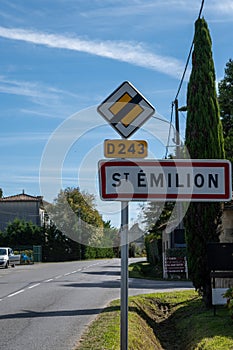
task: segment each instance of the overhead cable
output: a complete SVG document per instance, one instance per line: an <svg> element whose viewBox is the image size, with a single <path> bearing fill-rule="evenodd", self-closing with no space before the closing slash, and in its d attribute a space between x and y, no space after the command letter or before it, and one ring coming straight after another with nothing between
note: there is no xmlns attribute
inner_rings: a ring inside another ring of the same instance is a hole
<svg viewBox="0 0 233 350"><path fill-rule="evenodd" d="M172 107L171 114L170 123L172 123L172 119L174 106L174 101L178 99L178 96L180 92L185 76L188 66L189 62L192 52L194 44L194 38L193 38L190 49L188 55L183 73L180 81L176 95L174 100L172 103ZM171 127L170 125L168 139L167 143L166 150L165 158L167 158L169 145L170 141L170 137ZM202 14L203 9L205 0L202 0L198 16L198 18L199 20Z"/></svg>
<svg viewBox="0 0 233 350"><path fill-rule="evenodd" d="M179 84L177 93L174 100L176 100L177 99L181 89L184 79L187 69L191 55L193 48L194 42L194 38L193 38L189 52L185 66L184 71L181 78L180 84ZM201 6L199 12L198 19L200 19L204 5L204 1L206 0L202 0Z"/></svg>

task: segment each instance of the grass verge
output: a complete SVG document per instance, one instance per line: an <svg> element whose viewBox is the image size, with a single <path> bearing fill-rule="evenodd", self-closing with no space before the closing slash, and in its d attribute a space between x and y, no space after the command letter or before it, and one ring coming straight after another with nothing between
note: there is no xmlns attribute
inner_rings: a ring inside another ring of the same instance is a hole
<svg viewBox="0 0 233 350"><path fill-rule="evenodd" d="M188 291L142 295L129 298L129 325L128 329L129 339L129 350L205 350L229 350L233 349L233 323L229 316L227 309L222 307L218 309L217 316L213 316L213 310L206 310L200 298L195 291ZM119 301L113 301L97 318L90 326L84 335L76 350L120 350L120 308Z"/></svg>
<svg viewBox="0 0 233 350"><path fill-rule="evenodd" d="M154 280L162 279L162 266L156 265L158 266L153 266L149 263L147 262L137 262L129 265L129 277L132 278L144 278Z"/></svg>

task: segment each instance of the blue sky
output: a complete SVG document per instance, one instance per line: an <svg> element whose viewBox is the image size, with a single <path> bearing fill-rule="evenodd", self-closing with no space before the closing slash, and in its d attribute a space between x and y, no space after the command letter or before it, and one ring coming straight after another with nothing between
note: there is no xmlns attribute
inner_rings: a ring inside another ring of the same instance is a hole
<svg viewBox="0 0 233 350"><path fill-rule="evenodd" d="M158 117L170 120L171 104L174 99L185 64L194 33L194 23L198 15L201 1L193 0L84 0L0 0L0 41L1 59L0 72L1 122L0 136L1 152L1 186L5 196L21 193L23 188L27 194L47 196L39 185L40 164L48 141L57 132L65 129L70 116L77 115L76 127L73 129L72 144L65 144L57 140L54 151L54 157L59 157L67 146L62 164L62 186L79 186L92 191L98 196L98 186L94 169L99 159L103 157L103 142L105 138L120 138L96 111L96 106L102 101L125 80L130 81L150 102L156 109ZM217 80L223 79L225 64L232 56L233 8L233 0L206 0L203 11L203 15L208 23L213 43L213 51ZM133 138L150 139L149 148L152 156L163 159L169 124L152 118L145 128L135 134ZM185 105L187 81L191 66L190 64L179 97L179 105ZM184 136L186 114L180 114L181 136ZM157 134L156 141L148 134L154 130ZM162 127L164 131L163 138L160 133ZM77 141L75 138L77 126ZM163 139L158 141L159 135Z"/></svg>

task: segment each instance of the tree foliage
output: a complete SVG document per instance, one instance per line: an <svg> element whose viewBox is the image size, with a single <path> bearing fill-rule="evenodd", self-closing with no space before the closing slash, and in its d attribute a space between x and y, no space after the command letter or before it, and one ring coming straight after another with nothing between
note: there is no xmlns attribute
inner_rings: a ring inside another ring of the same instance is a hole
<svg viewBox="0 0 233 350"><path fill-rule="evenodd" d="M0 238L1 245L5 245L13 247L24 246L41 245L44 243L43 234L43 228L37 226L30 222L28 222L16 218L13 222L9 223L4 232L1 233Z"/></svg>
<svg viewBox="0 0 233 350"><path fill-rule="evenodd" d="M164 224L166 224L171 217L174 207L175 203L173 202L164 202L166 203L160 202L162 203L156 202L149 202L147 206L143 208L143 214L144 218L143 222L146 224L146 228L149 233L153 234L155 238L161 238L161 228L162 228Z"/></svg>
<svg viewBox="0 0 233 350"><path fill-rule="evenodd" d="M105 223L95 206L95 199L94 195L84 192L80 192L79 188L67 188L59 193L53 204L48 206L48 210L53 223L56 227L57 232L60 232L60 236L66 237L66 242L73 242L72 250L77 250L79 258L89 258L112 257L114 254L113 248L116 235L116 229L112 228L109 222Z"/></svg>
<svg viewBox="0 0 233 350"><path fill-rule="evenodd" d="M162 232L171 217L174 208L175 202L167 202L163 203L155 202L149 202L147 206L143 207L142 208L144 220L143 221L146 226L146 230L148 233L145 238L145 244L147 259L150 264L155 265L162 262Z"/></svg>
<svg viewBox="0 0 233 350"><path fill-rule="evenodd" d="M47 205L50 214L52 214L43 227L39 227L31 223L23 220L17 219L10 223L4 232L0 232L0 245L9 246L16 248L24 246L42 245L42 253L43 261L49 262L52 261L63 261L111 257L115 256L119 252L113 246L119 245L117 230L111 226L110 222L104 222L101 216L95 207L94 196L87 193L82 193L76 188L67 188L59 194L52 205ZM74 236L65 234L70 231L76 234ZM67 202L72 210L67 209ZM55 225L58 220L59 228ZM74 221L74 215L77 220ZM83 244L84 241L89 244Z"/></svg>
<svg viewBox="0 0 233 350"><path fill-rule="evenodd" d="M188 86L187 97L187 114L186 137L186 146L192 159L219 159L224 158L223 136L218 103L215 85L215 73L214 64L212 56L212 43L208 27L204 18L200 18L195 22L194 49L192 55L192 70ZM215 242L219 240L222 212L220 203L191 203L185 217L185 224L188 256L189 274L193 282L195 287L203 296L207 306L211 305L211 289L210 272L207 263L207 254L206 247L208 242Z"/></svg>
<svg viewBox="0 0 233 350"><path fill-rule="evenodd" d="M220 81L218 86L219 94L218 98L220 107L220 114L222 122L223 128L224 141L224 145L226 156L226 158L230 160L233 166L233 62L231 58L226 64L225 73L224 78Z"/></svg>
<svg viewBox="0 0 233 350"><path fill-rule="evenodd" d="M79 188L68 188L64 190L61 190L54 202L54 203L46 207L47 210L51 219L58 229L74 241L82 242L86 245L98 245L102 238L103 234L103 221L101 216L95 207L94 196L85 192L80 192Z"/></svg>

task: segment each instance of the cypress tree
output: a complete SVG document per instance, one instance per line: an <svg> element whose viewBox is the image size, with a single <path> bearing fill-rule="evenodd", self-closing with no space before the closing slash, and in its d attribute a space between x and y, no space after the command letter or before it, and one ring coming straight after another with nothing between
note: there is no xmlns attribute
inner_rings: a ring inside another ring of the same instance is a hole
<svg viewBox="0 0 233 350"><path fill-rule="evenodd" d="M195 23L194 46L192 57L192 69L188 86L187 97L187 110L186 141L186 146L192 159L220 159L224 158L223 136L218 103L215 84L215 70L212 55L212 43L208 27L204 18L198 18ZM202 295L207 307L211 305L211 286L210 273L207 263L207 242L218 242L221 229L222 204L218 203L202 203L196 202L190 204L189 208L186 214L185 223L187 246L189 273L195 287Z"/></svg>
<svg viewBox="0 0 233 350"><path fill-rule="evenodd" d="M218 86L219 94L218 98L220 109L220 114L222 122L223 127L224 145L225 150L226 158L231 161L233 169L233 60L231 59L226 63L225 74L224 78L220 81ZM232 175L232 185L233 183L233 173Z"/></svg>

